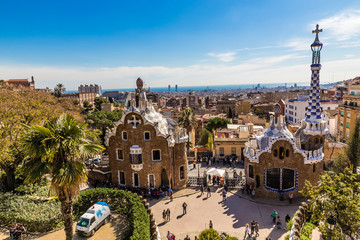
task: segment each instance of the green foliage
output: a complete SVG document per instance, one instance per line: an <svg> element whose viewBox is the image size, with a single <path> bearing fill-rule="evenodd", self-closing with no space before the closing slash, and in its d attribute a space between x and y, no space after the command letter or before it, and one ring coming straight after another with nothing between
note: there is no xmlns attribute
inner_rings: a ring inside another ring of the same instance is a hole
<svg viewBox="0 0 360 240"><path fill-rule="evenodd" d="M43 179L40 183L23 185L20 187L16 188L14 193L9 192L0 194L0 222L7 225L11 225L16 222L21 223L31 232L45 232L54 229L61 221L62 216L60 209L60 204L57 200L48 201L43 198L47 197L49 192L49 188Z"/></svg>
<svg viewBox="0 0 360 240"><path fill-rule="evenodd" d="M226 128L228 123L231 123L226 119L217 117L215 118L210 119L206 127L207 130L211 132L214 130L218 129L219 128Z"/></svg>
<svg viewBox="0 0 360 240"><path fill-rule="evenodd" d="M99 111L101 111L101 104L104 103L109 103L109 100L105 99L107 98L100 97L96 97L94 100L95 109Z"/></svg>
<svg viewBox="0 0 360 240"><path fill-rule="evenodd" d="M349 140L351 140L348 142L348 146L346 149L346 155L352 165L353 171L353 173L356 173L356 170L359 165L360 161L360 118L357 118L355 126Z"/></svg>
<svg viewBox="0 0 360 240"><path fill-rule="evenodd" d="M66 91L66 89L63 84L60 83L56 85L54 89L54 93L53 93L55 97L59 97L57 98L61 97L61 94Z"/></svg>
<svg viewBox="0 0 360 240"><path fill-rule="evenodd" d="M87 122L88 122L90 127L97 129L99 129L102 133L100 137L101 137L102 141L104 141L105 134L107 129L112 129L114 126L114 122L116 122L121 119L122 115L122 110L117 110L112 112L106 111L97 111L91 112L86 116Z"/></svg>
<svg viewBox="0 0 360 240"><path fill-rule="evenodd" d="M315 227L316 227L313 223L307 222L306 222L303 227L300 235L300 240L311 240L312 232Z"/></svg>
<svg viewBox="0 0 360 240"><path fill-rule="evenodd" d="M289 219L291 220L287 222L286 224L286 228L289 232L291 230L293 223L293 219Z"/></svg>
<svg viewBox="0 0 360 240"><path fill-rule="evenodd" d="M88 115L86 114L90 113L93 109L92 103L91 105L88 101L84 101L83 104L82 114Z"/></svg>
<svg viewBox="0 0 360 240"><path fill-rule="evenodd" d="M209 229L207 229L201 232L199 236L199 240L220 240L220 239L219 235L217 231L211 228Z"/></svg>
<svg viewBox="0 0 360 240"><path fill-rule="evenodd" d="M200 138L199 145L207 145L209 140L209 137L213 135L212 134L210 131L205 128L203 128L201 134Z"/></svg>
<svg viewBox="0 0 360 240"><path fill-rule="evenodd" d="M334 160L334 164L331 170L337 173L343 172L349 165L350 167L350 162L347 157L340 153L339 153L337 157Z"/></svg>
<svg viewBox="0 0 360 240"><path fill-rule="evenodd" d="M289 234L285 236L285 240L289 240L290 235Z"/></svg>
<svg viewBox="0 0 360 240"><path fill-rule="evenodd" d="M130 224L129 230L125 232L125 239L134 240L146 240L150 239L150 218L145 207L140 198L136 195L130 192L125 191L116 189L102 188L97 188L95 189L87 190L80 193L75 203L73 208L74 214L77 218L81 216L89 207L98 201L102 201L107 202L111 210L115 212L120 212L124 214L128 217Z"/></svg>
<svg viewBox="0 0 360 240"><path fill-rule="evenodd" d="M302 192L303 195L310 198L310 204L312 215L312 220L318 222L323 222L323 225L319 225L319 229L323 236L327 237L328 229L327 219L332 216L336 222L335 228L332 235L336 238L345 238L344 235L348 237L360 235L360 178L357 174L353 174L347 167L343 172L339 173L330 172L326 172L320 177L320 186L313 186L306 180L305 186Z"/></svg>

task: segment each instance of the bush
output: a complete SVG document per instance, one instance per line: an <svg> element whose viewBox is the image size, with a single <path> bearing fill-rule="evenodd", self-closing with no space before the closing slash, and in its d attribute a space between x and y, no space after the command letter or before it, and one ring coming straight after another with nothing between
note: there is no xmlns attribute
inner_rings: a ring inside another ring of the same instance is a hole
<svg viewBox="0 0 360 240"><path fill-rule="evenodd" d="M35 201L27 195L21 195L8 192L9 193L0 194L0 218L1 222L5 224L10 225L16 222L24 224L27 229L32 232L45 232L54 229L59 222L60 222L62 218L60 208L60 203L57 201Z"/></svg>
<svg viewBox="0 0 360 240"><path fill-rule="evenodd" d="M292 227L293 223L293 219L294 218L290 219L291 220L287 222L286 225L286 230L290 231Z"/></svg>
<svg viewBox="0 0 360 240"><path fill-rule="evenodd" d="M313 229L316 227L313 223L309 222L306 222L303 228L302 229L300 236L300 240L311 240L311 237Z"/></svg>
<svg viewBox="0 0 360 240"><path fill-rule="evenodd" d="M211 228L209 229L207 229L201 232L199 236L199 240L220 240L220 238L218 232Z"/></svg>
<svg viewBox="0 0 360 240"><path fill-rule="evenodd" d="M97 188L81 192L75 203L73 208L75 217L79 217L92 205L98 201L102 201L107 202L112 212L118 212L124 214L128 217L130 224L129 230L125 232L125 239L134 240L150 240L150 217L146 209L139 196L127 191L115 189L107 188Z"/></svg>

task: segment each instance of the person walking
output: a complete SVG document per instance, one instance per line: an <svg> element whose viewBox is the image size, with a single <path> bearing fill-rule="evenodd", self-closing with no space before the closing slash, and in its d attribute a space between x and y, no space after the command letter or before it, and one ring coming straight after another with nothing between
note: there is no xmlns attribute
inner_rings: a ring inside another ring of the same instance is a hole
<svg viewBox="0 0 360 240"><path fill-rule="evenodd" d="M272 220L273 218L273 223L276 223L276 218L278 214L276 210L274 209L271 214Z"/></svg>
<svg viewBox="0 0 360 240"><path fill-rule="evenodd" d="M289 203L292 204L293 197L293 193L290 193L289 196Z"/></svg>
<svg viewBox="0 0 360 240"><path fill-rule="evenodd" d="M252 197L252 199L255 199L255 189L253 189L251 193Z"/></svg>
<svg viewBox="0 0 360 240"><path fill-rule="evenodd" d="M256 223L255 220L252 220L250 224L251 233L251 237L253 235L255 231L255 227Z"/></svg>
<svg viewBox="0 0 360 240"><path fill-rule="evenodd" d="M204 191L204 188L202 184L200 187L201 195L199 196L202 196Z"/></svg>
<svg viewBox="0 0 360 240"><path fill-rule="evenodd" d="M207 198L211 197L211 193L209 185L207 188Z"/></svg>
<svg viewBox="0 0 360 240"><path fill-rule="evenodd" d="M194 160L193 165L193 169L197 168L196 167L196 162Z"/></svg>
<svg viewBox="0 0 360 240"><path fill-rule="evenodd" d="M249 224L246 224L245 227L245 232L244 239L248 239L246 238L250 237L250 233Z"/></svg>
<svg viewBox="0 0 360 240"><path fill-rule="evenodd" d="M185 215L187 213L186 208L187 208L187 204L185 201L182 205L183 209L183 215Z"/></svg>
<svg viewBox="0 0 360 240"><path fill-rule="evenodd" d="M170 201L173 201L173 192L170 188Z"/></svg>
<svg viewBox="0 0 360 240"><path fill-rule="evenodd" d="M224 201L226 201L226 192L224 188L222 192L223 200Z"/></svg>
<svg viewBox="0 0 360 240"><path fill-rule="evenodd" d="M167 220L167 214L165 209L164 209L162 214L163 218L163 221L166 222Z"/></svg>
<svg viewBox="0 0 360 240"><path fill-rule="evenodd" d="M286 223L290 221L291 219L291 218L288 213L285 218L285 221Z"/></svg>
<svg viewBox="0 0 360 240"><path fill-rule="evenodd" d="M170 211L169 207L166 211L167 222L168 221L170 221Z"/></svg>
<svg viewBox="0 0 360 240"><path fill-rule="evenodd" d="M187 234L186 237L185 236L184 240L191 240L189 236Z"/></svg>
<svg viewBox="0 0 360 240"><path fill-rule="evenodd" d="M256 233L255 237L258 237L259 235L259 224L256 220L255 225L255 235Z"/></svg>
<svg viewBox="0 0 360 240"><path fill-rule="evenodd" d="M213 224L211 220L210 220L209 224L209 228L212 229L213 228Z"/></svg>

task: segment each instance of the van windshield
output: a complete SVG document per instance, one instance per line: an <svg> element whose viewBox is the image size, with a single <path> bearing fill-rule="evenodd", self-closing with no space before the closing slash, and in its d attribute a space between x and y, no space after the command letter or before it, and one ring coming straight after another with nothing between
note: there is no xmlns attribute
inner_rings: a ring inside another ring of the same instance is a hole
<svg viewBox="0 0 360 240"><path fill-rule="evenodd" d="M84 218L80 218L79 223L78 221L77 225L83 227L87 227L89 224L89 219Z"/></svg>

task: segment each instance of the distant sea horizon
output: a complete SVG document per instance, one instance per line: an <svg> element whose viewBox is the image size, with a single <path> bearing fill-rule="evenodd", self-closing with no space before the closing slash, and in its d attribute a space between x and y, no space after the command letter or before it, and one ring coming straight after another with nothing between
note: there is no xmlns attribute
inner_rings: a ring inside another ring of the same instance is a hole
<svg viewBox="0 0 360 240"><path fill-rule="evenodd" d="M310 88L310 83L308 82L304 82L300 83L289 83L291 84L280 83L248 84L226 85L219 85L197 86L179 86L178 84L178 92L190 91L217 90L228 90L233 89L231 90L240 89L253 89L256 87L260 88L258 89L265 88L270 88L285 87L289 88L295 85L295 84L299 87L309 86ZM114 89L102 89L102 93L106 92L107 91L124 91L122 92L130 91L128 92L134 91L135 88L116 88ZM153 92L168 92L168 87L150 87L150 91ZM67 90L69 91L65 91L65 93L72 93L79 92L76 90ZM171 85L171 92L175 92L175 85ZM149 87L145 87L146 91Z"/></svg>

